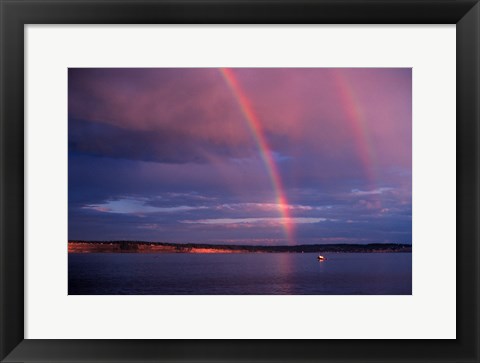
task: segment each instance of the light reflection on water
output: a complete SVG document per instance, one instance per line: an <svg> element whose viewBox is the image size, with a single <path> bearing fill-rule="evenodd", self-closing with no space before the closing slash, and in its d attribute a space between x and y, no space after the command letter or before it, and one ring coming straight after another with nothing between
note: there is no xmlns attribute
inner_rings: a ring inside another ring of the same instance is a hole
<svg viewBox="0 0 480 363"><path fill-rule="evenodd" d="M69 254L69 294L101 295L106 294L124 294L175 295L182 294L203 295L220 294L218 295L269 294L292 295L299 294L316 295L403 294L411 294L412 284L411 253L325 253L326 261L317 261L318 254L305 253L199 254L142 254L101 253L97 254Z"/></svg>

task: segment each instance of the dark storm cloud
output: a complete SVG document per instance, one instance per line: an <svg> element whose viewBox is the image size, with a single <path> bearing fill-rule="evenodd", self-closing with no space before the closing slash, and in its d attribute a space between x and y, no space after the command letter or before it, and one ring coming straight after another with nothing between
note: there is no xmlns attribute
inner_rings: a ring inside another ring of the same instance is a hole
<svg viewBox="0 0 480 363"><path fill-rule="evenodd" d="M217 143L199 139L181 131L156 129L152 131L127 129L101 122L72 120L69 123L69 151L99 156L123 159L171 163L202 163L207 162L211 159L211 155L220 155L225 158L245 157L254 154L253 148L233 148Z"/></svg>

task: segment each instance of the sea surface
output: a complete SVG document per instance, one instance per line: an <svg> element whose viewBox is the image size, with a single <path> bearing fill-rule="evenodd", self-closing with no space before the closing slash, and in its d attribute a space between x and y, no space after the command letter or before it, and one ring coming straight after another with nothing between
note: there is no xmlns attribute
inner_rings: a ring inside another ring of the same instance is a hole
<svg viewBox="0 0 480 363"><path fill-rule="evenodd" d="M214 254L165 253L157 254L116 253L92 253L80 254L70 253L68 259L68 295L213 295L277 294L324 295L403 295L412 293L412 253L323 253L327 260L319 262L315 253L270 253Z"/></svg>

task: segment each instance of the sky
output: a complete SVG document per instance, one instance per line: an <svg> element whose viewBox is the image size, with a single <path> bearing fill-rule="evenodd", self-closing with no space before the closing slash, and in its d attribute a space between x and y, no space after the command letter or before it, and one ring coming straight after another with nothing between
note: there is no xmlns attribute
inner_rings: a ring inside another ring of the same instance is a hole
<svg viewBox="0 0 480 363"><path fill-rule="evenodd" d="M68 74L68 108L69 240L127 240L190 243L281 245L344 243L412 243L412 76L410 68L132 68L70 68Z"/></svg>

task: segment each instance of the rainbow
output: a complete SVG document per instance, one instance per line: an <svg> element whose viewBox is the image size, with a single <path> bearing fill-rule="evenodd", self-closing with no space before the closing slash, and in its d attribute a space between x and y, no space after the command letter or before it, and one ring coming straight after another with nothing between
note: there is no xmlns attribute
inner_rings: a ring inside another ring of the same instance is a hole
<svg viewBox="0 0 480 363"><path fill-rule="evenodd" d="M376 180L375 155L369 133L367 124L360 102L347 77L342 72L342 70L332 69L332 73L335 84L339 92L339 95L345 111L353 133L359 158L367 178L370 188L373 188Z"/></svg>
<svg viewBox="0 0 480 363"><path fill-rule="evenodd" d="M220 68L219 70L222 76L236 100L247 123L251 133L259 150L263 162L265 166L272 184L276 199L276 203L282 220L282 224L289 244L295 244L294 233L294 226L293 221L290 215L289 206L284 189L278 168L274 160L272 153L262 129L261 123L247 97L245 93L242 89L233 71L227 68Z"/></svg>

